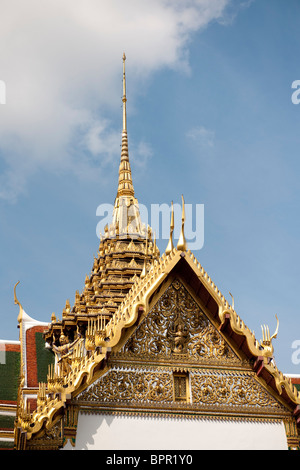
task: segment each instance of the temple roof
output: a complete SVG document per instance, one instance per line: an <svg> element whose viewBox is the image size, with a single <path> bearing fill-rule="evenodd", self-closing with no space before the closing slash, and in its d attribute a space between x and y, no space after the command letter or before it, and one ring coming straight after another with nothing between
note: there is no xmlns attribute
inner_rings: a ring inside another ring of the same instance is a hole
<svg viewBox="0 0 300 470"><path fill-rule="evenodd" d="M76 292L73 308L68 300L59 321L54 314L44 337L56 353L69 358L65 370L62 366L50 367L46 383L40 384L36 410L31 414L21 406L17 417L16 446L21 449L25 440L30 440L47 432L61 419L68 402L76 397L107 372L107 362L111 354L118 352L147 317L171 281L179 277L198 304L203 308L219 333L241 361L245 360L252 373L267 390L296 417L297 423L300 424L300 394L289 377L285 377L277 368L274 359L273 334L271 338L267 328L262 340L258 341L235 310L234 305L229 303L199 262L188 248L184 233L185 217L184 200L182 196L182 217L180 234L176 249L173 242L174 216L172 211L170 227L170 238L165 253L160 256L150 227L146 227L141 223L137 199L135 198L128 152L126 107L125 58L123 54L123 123L121 156L118 187L112 222L102 235L97 255L94 259L91 273L86 277L83 292Z"/></svg>
<svg viewBox="0 0 300 470"><path fill-rule="evenodd" d="M145 277L136 279L134 284L107 324L101 323L101 316L90 323L84 342L86 348L90 353L89 357L85 356L79 347L76 353L76 368L68 375L64 377L54 371L48 376L47 393L43 390L38 399L40 405L30 418L29 423L26 427L27 439L41 432L46 426L48 430L63 410L67 399L75 397L89 386L105 372L105 364L108 358L114 351L118 351L122 346L132 335L149 313L153 305L163 290L164 283L169 277L173 279L180 276L209 314L217 327L232 349L241 357L245 358L251 366L254 373L277 398L293 411L299 421L300 394L289 377L285 377L277 368L273 360L273 354L272 345L258 341L217 287L193 254L189 251L182 251L174 248L168 255L164 254L157 260L153 262Z"/></svg>

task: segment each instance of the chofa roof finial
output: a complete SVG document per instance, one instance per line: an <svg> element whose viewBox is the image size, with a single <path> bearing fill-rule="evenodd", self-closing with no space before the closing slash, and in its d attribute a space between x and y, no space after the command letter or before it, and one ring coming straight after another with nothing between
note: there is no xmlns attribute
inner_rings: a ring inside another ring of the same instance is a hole
<svg viewBox="0 0 300 470"><path fill-rule="evenodd" d="M172 251L174 247L173 242L174 221L174 213L173 200L171 203L171 213L170 230L170 236L168 244L166 249L165 252L167 255Z"/></svg>
<svg viewBox="0 0 300 470"><path fill-rule="evenodd" d="M181 251L186 251L187 249L187 243L185 237L184 231L185 217L185 204L183 194L182 196L182 223L181 230L177 246L177 249Z"/></svg>

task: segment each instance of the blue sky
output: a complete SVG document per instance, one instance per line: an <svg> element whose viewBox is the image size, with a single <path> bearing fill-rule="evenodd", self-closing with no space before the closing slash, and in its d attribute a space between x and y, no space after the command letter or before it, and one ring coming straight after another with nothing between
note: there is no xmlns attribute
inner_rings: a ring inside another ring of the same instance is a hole
<svg viewBox="0 0 300 470"><path fill-rule="evenodd" d="M67 298L74 302L75 291L83 289L85 276L89 274L98 248L96 208L102 203L113 203L116 194L121 137L122 53L126 52L129 151L136 195L142 204L181 202L182 192L188 204L205 204L205 239L203 248L194 253L226 298L230 300L229 290L234 296L236 310L249 328L261 339L261 324L268 324L272 333L276 326L275 313L280 318L279 333L274 343L276 364L284 373L300 373L300 366L292 362L292 343L300 338L300 314L298 306L300 249L299 224L300 192L299 188L300 106L292 103L292 81L299 80L300 4L298 0L255 0L251 1L207 0L156 0L152 2L128 1L124 13L121 1L67 1L39 2L32 0L20 3L12 0L3 2L0 23L0 79L6 83L6 105L0 105L0 239L1 253L0 276L0 339L18 339L17 318L18 310L13 301L13 286L19 279L18 296L28 314L42 321L49 321L53 311L59 318ZM161 253L166 249L167 240L157 240Z"/></svg>

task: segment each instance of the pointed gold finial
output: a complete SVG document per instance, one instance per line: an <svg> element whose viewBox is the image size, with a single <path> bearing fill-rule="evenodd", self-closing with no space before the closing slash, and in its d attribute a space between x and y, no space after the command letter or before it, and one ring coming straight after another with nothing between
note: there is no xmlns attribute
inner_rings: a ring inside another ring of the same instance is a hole
<svg viewBox="0 0 300 470"><path fill-rule="evenodd" d="M23 311L24 311L22 306L17 297L16 292L16 288L20 281L19 281L15 284L14 289L14 303L19 306L19 312L17 320L19 324L22 322Z"/></svg>
<svg viewBox="0 0 300 470"><path fill-rule="evenodd" d="M14 302L15 304L20 306L21 307L22 307L20 303L17 298L16 293L16 289L17 285L21 282L19 281L15 284L14 289Z"/></svg>
<svg viewBox="0 0 300 470"><path fill-rule="evenodd" d="M126 95L126 85L125 64L126 56L123 52L123 95L122 99L123 105L123 128L122 133L121 156L121 160L119 170L119 180L117 196L134 196L134 187L133 189L131 170L130 166L128 149L127 126L127 119L126 104L127 100Z"/></svg>
<svg viewBox="0 0 300 470"><path fill-rule="evenodd" d="M123 131L127 131L127 125L126 106L126 100L127 102L126 93L126 81L125 68L125 64L126 56L124 51L123 56L123 95L122 99L123 105Z"/></svg>
<svg viewBox="0 0 300 470"><path fill-rule="evenodd" d="M186 251L187 249L187 244L184 233L185 214L185 205L183 195L182 196L182 223L180 235L177 246L177 249L181 251Z"/></svg>
<svg viewBox="0 0 300 470"><path fill-rule="evenodd" d="M232 294L231 293L230 291L229 293L232 299L232 309L234 312L234 298Z"/></svg>
<svg viewBox="0 0 300 470"><path fill-rule="evenodd" d="M167 255L172 251L174 247L173 242L174 221L174 215L173 200L171 203L171 213L170 230L170 236L169 241L167 247L165 251L166 255Z"/></svg>
<svg viewBox="0 0 300 470"><path fill-rule="evenodd" d="M19 313L17 318L18 324L18 328L20 328L19 335L19 340L21 343L21 355L20 359L21 369L21 376L22 376L24 369L23 370L24 365L23 350L23 338L24 334L22 326L23 319L23 315L24 311L22 306L17 297L16 292L16 288L20 282L19 280L15 285L14 288L14 303L19 306Z"/></svg>
<svg viewBox="0 0 300 470"><path fill-rule="evenodd" d="M261 325L263 339L260 343L263 350L262 355L266 357L273 357L274 349L272 342L272 340L276 338L278 333L279 327L279 320L277 316L278 315L275 315L277 322L276 330L275 331L273 335L271 337L270 334L269 327L265 325Z"/></svg>

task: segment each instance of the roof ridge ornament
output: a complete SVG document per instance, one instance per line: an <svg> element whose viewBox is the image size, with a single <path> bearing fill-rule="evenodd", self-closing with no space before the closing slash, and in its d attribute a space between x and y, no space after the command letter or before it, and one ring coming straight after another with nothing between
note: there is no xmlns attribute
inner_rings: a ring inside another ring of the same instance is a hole
<svg viewBox="0 0 300 470"><path fill-rule="evenodd" d="M177 246L177 250L182 251L187 251L187 243L185 237L184 231L185 217L185 204L183 194L182 197L182 222L180 235Z"/></svg>
<svg viewBox="0 0 300 470"><path fill-rule="evenodd" d="M232 299L232 309L234 312L234 298L230 291L229 292L229 293Z"/></svg>
<svg viewBox="0 0 300 470"><path fill-rule="evenodd" d="M19 281L15 284L14 289L14 302L17 306L18 304L21 309L22 307L22 306L18 299L16 295L16 289L17 285L21 282Z"/></svg>
<svg viewBox="0 0 300 470"><path fill-rule="evenodd" d="M167 255L174 249L173 240L174 222L174 213L173 200L171 203L171 213L170 230L170 234L169 241L167 247L165 251L166 255Z"/></svg>
<svg viewBox="0 0 300 470"><path fill-rule="evenodd" d="M19 306L19 312L17 320L19 324L22 322L23 314L24 310L23 307L19 301L16 294L16 288L20 281L19 281L15 284L14 289L14 303Z"/></svg>
<svg viewBox="0 0 300 470"><path fill-rule="evenodd" d="M266 325L261 325L262 333L262 339L260 343L262 348L264 352L264 356L269 357L273 357L274 349L272 342L272 340L276 338L278 333L279 327L279 320L276 314L275 315L277 322L277 324L276 329L273 335L271 337L270 334L269 327Z"/></svg>

